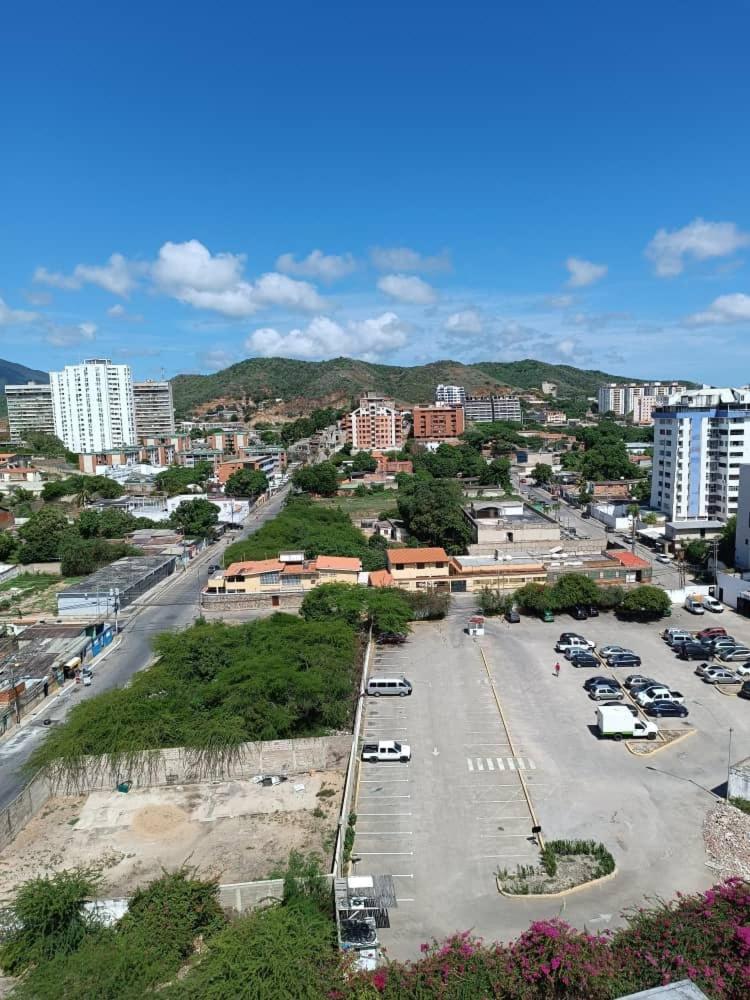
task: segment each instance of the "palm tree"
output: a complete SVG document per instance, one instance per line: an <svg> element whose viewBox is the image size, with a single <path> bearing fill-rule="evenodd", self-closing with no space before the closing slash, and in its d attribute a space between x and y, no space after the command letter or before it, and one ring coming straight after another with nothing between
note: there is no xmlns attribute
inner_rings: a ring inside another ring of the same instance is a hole
<svg viewBox="0 0 750 1000"><path fill-rule="evenodd" d="M80 510L85 507L87 502L91 499L93 492L90 486L84 478L79 487L79 489L76 495L76 503Z"/></svg>

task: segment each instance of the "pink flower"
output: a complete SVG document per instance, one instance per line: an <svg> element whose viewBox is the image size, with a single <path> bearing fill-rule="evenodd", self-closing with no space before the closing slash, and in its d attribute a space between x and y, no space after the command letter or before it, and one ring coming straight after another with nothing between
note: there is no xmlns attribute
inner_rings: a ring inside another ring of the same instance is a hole
<svg viewBox="0 0 750 1000"><path fill-rule="evenodd" d="M374 973L372 980L373 984L378 991L383 992L387 984L387 973L381 970Z"/></svg>
<svg viewBox="0 0 750 1000"><path fill-rule="evenodd" d="M739 939L743 948L750 949L750 926L736 927L736 935Z"/></svg>

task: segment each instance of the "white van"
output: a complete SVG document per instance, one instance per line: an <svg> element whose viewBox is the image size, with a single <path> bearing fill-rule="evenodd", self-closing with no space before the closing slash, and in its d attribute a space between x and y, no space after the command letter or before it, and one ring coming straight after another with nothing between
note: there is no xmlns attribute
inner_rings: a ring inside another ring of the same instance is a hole
<svg viewBox="0 0 750 1000"><path fill-rule="evenodd" d="M693 614L700 615L704 615L703 599L702 595L695 594L687 596L684 603L684 608Z"/></svg>
<svg viewBox="0 0 750 1000"><path fill-rule="evenodd" d="M390 677L370 677L367 682L366 693L376 697L380 696L397 695L402 697L411 695L412 691L412 685L406 678L402 677L398 678Z"/></svg>

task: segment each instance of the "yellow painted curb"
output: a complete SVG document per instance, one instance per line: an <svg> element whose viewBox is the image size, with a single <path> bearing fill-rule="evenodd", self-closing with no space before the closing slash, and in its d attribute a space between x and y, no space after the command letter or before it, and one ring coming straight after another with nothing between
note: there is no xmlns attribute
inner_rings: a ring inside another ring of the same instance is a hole
<svg viewBox="0 0 750 1000"><path fill-rule="evenodd" d="M577 885L565 890L555 893L534 893L522 894L510 893L500 888L500 880L496 875L496 881L499 894L507 898L517 900L528 900L561 898L612 880L618 873L616 867L613 872L594 880Z"/></svg>
<svg viewBox="0 0 750 1000"><path fill-rule="evenodd" d="M674 739L657 745L647 753L637 751L631 748L631 744L635 741L625 741L625 745L628 750L633 756L646 758L673 746L680 742L681 740L694 734L696 730L692 728L684 732ZM640 742L636 745L643 745Z"/></svg>
<svg viewBox="0 0 750 1000"><path fill-rule="evenodd" d="M736 684L728 685L711 685L722 694L728 696L736 696L742 687L742 680Z"/></svg>

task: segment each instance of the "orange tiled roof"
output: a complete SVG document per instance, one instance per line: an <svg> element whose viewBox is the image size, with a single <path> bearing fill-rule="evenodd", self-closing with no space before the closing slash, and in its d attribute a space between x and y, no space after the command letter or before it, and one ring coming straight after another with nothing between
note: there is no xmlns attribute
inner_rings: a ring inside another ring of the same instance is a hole
<svg viewBox="0 0 750 1000"><path fill-rule="evenodd" d="M447 562L449 557L443 548L437 547L427 547L423 548L416 548L394 549L387 550L387 557L390 565L399 564L409 565L418 563L441 562Z"/></svg>
<svg viewBox="0 0 750 1000"><path fill-rule="evenodd" d="M619 562L624 567L632 569L642 569L650 566L649 562L631 552L610 550L606 552L607 557Z"/></svg>
<svg viewBox="0 0 750 1000"><path fill-rule="evenodd" d="M268 572L281 572L284 568L285 564L276 559L261 560L238 562L232 563L225 571L225 576L248 575L253 575Z"/></svg>
<svg viewBox="0 0 750 1000"><path fill-rule="evenodd" d="M375 587L387 587L393 585L393 578L387 570L383 569L376 571L370 572L369 577L369 585Z"/></svg>
<svg viewBox="0 0 750 1000"><path fill-rule="evenodd" d="M315 560L315 565L318 570L335 570L355 572L359 572L362 568L360 559L353 557L343 557L323 555L319 555Z"/></svg>

